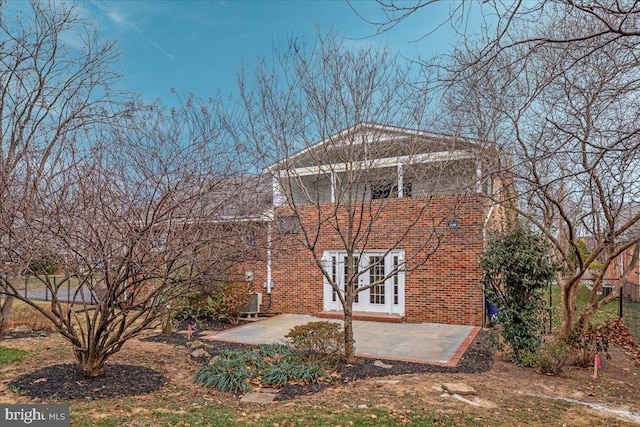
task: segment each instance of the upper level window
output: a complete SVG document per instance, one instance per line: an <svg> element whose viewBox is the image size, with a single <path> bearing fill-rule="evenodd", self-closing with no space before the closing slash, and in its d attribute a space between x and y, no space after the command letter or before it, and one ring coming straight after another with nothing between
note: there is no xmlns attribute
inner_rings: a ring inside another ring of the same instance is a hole
<svg viewBox="0 0 640 427"><path fill-rule="evenodd" d="M380 181L371 183L371 199L377 199L396 198L398 197L397 184L396 182L386 181ZM403 182L403 197L412 197L412 182Z"/></svg>
<svg viewBox="0 0 640 427"><path fill-rule="evenodd" d="M404 182L403 185L403 197L412 197L412 183L410 182Z"/></svg>
<svg viewBox="0 0 640 427"><path fill-rule="evenodd" d="M298 215L291 215L287 216L282 216L277 218L277 222L279 231L286 234L296 234L300 232L300 221Z"/></svg>
<svg viewBox="0 0 640 427"><path fill-rule="evenodd" d="M251 229L249 229L242 235L242 239L247 249L254 249L256 246L256 234L255 230Z"/></svg>

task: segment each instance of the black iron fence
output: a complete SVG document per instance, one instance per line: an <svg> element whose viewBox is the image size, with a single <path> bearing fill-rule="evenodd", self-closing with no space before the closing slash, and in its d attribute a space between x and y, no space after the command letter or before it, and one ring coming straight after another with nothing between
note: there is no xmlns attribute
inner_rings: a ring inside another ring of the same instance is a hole
<svg viewBox="0 0 640 427"><path fill-rule="evenodd" d="M626 280L624 283L604 284L598 294L598 298L604 298L612 292L617 292L617 297L611 301L596 313L592 319L593 325L600 325L609 323L614 320L622 318L630 333L640 343L640 285ZM545 305L543 312L543 321L545 333L556 333L561 325L561 299L560 286L551 283L548 288L544 290L543 298ZM586 306L592 291L592 284L584 283L578 287L577 296L578 313L582 311ZM490 325L498 323L498 312L496 307L487 300L485 311L485 324Z"/></svg>
<svg viewBox="0 0 640 427"><path fill-rule="evenodd" d="M96 304L98 300L96 293L89 287L80 285L81 281L76 277L54 276L41 277L29 276L5 276L5 278L15 289L19 295L25 298L36 301L50 301L55 293L59 301L79 304L83 302L90 305ZM0 287L0 294L3 293Z"/></svg>
<svg viewBox="0 0 640 427"><path fill-rule="evenodd" d="M636 283L625 281L619 289L617 297L599 311L594 317L592 321L596 324L602 324L607 323L621 317L633 337L640 342L640 285ZM544 315L545 332L552 332L557 331L561 324L561 316L560 291L559 286L551 284L545 292L544 300L547 304ZM577 301L579 312L586 305L593 286L587 283L580 285L578 290ZM618 287L609 284L605 284L599 292L598 298L606 297Z"/></svg>
<svg viewBox="0 0 640 427"><path fill-rule="evenodd" d="M619 299L619 316L623 318L625 324L629 329L630 334L640 343L640 284L630 282L626 282L620 291Z"/></svg>

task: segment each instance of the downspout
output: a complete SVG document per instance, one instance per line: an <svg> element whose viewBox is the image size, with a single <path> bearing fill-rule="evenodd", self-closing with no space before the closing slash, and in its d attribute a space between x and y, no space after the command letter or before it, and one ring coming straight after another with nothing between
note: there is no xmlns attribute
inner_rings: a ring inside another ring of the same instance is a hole
<svg viewBox="0 0 640 427"><path fill-rule="evenodd" d="M484 221L482 233L483 235L483 252L486 247L487 243L487 225L492 215L495 205L491 205L488 211ZM482 289L483 293L482 314L482 327L484 328L486 325L486 287L483 273L483 278Z"/></svg>
<svg viewBox="0 0 640 427"><path fill-rule="evenodd" d="M267 270L266 285L268 300L267 306L265 307L264 311L268 311L270 309L272 302L271 290L272 286L272 245L271 224L270 220L267 225L267 251L266 256L267 260L266 265Z"/></svg>
<svg viewBox="0 0 640 427"><path fill-rule="evenodd" d="M267 294L271 295L272 279L272 248L271 223L268 223L267 228Z"/></svg>

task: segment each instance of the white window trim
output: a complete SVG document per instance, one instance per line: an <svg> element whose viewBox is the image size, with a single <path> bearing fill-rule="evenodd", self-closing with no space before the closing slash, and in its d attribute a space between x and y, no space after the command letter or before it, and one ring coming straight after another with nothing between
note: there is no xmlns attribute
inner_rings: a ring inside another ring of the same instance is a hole
<svg viewBox="0 0 640 427"><path fill-rule="evenodd" d="M353 305L354 311L371 312L389 314L397 314L404 315L405 311L405 272L402 266L404 260L405 254L403 250L394 250L387 253L388 251L372 250L354 254L359 257L361 268L366 269L368 266L368 259L372 256L385 256L385 271L391 271L393 268L393 258L397 256L401 267L397 273L398 283L398 303L396 304L394 300L394 276L391 276L385 280L385 301L384 305L377 305L369 303L369 295L370 289L360 293L359 302ZM334 289L326 278L323 281L323 309L326 311L342 311L342 306L338 298L333 302ZM323 251L323 267L327 273L331 276L333 272L333 256L338 264L343 264L340 260L346 256L346 251L336 250L334 251ZM360 275L358 282L360 286L368 286L369 272ZM338 265L336 269L336 277L343 278L344 272L342 265Z"/></svg>

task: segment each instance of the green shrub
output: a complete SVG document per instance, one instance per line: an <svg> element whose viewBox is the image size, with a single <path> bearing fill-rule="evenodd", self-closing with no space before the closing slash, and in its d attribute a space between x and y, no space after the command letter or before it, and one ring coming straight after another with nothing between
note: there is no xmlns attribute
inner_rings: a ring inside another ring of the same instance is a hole
<svg viewBox="0 0 640 427"><path fill-rule="evenodd" d="M230 350L222 351L208 365L201 368L194 377L195 382L208 387L214 387L224 392L230 392L242 394L250 390L252 384L258 384L271 387L281 387L293 381L308 383L323 381L330 381L331 377L317 364L307 364L300 358L299 354L288 346L281 344L274 344L270 345L261 345L245 351Z"/></svg>
<svg viewBox="0 0 640 427"><path fill-rule="evenodd" d="M173 302L172 313L173 318L177 320L191 319L195 320L200 319L205 317L209 317L207 302L207 293L203 291L195 291L184 297L177 299Z"/></svg>
<svg viewBox="0 0 640 427"><path fill-rule="evenodd" d="M56 257L51 255L47 255L38 260L33 260L29 263L28 270L31 273L35 275L50 275L54 274L60 270L60 260Z"/></svg>
<svg viewBox="0 0 640 427"><path fill-rule="evenodd" d="M344 348L344 333L342 325L336 322L322 321L316 321L293 327L285 337L294 349L301 353L302 357L307 361L320 363L326 366L334 364L341 359Z"/></svg>
<svg viewBox="0 0 640 427"><path fill-rule="evenodd" d="M519 366L530 367L539 366L542 357L539 352L522 351L518 353L518 358L516 362ZM513 353L511 356L513 361Z"/></svg>
<svg viewBox="0 0 640 427"><path fill-rule="evenodd" d="M242 359L220 359L223 361L203 367L195 374L194 381L208 387L214 387L223 392L244 393L251 389L249 382L250 378L249 371L246 366L242 363Z"/></svg>
<svg viewBox="0 0 640 427"><path fill-rule="evenodd" d="M561 341L542 345L537 362L537 366L542 373L550 374L556 376L561 374L565 366L570 363L575 354L574 348L564 342Z"/></svg>
<svg viewBox="0 0 640 427"><path fill-rule="evenodd" d="M543 307L541 289L546 288L559 268L551 261L549 247L542 237L518 223L505 232L494 236L481 256L480 262L484 272L487 298L499 309L499 319L502 326L501 333L504 340L511 350L510 358L517 364L523 366L532 366L541 344L543 327L541 313Z"/></svg>
<svg viewBox="0 0 640 427"><path fill-rule="evenodd" d="M234 324L238 322L239 316L242 310L247 305L250 288L248 284L241 282L230 282L228 283L220 283L213 285L204 286L192 292L187 296L176 300L173 306L173 318L178 320L210 318L216 320L225 320Z"/></svg>
<svg viewBox="0 0 640 427"><path fill-rule="evenodd" d="M261 380L262 384L274 387L278 387L285 386L292 378L291 372L291 368L284 363L280 363L280 364L272 366L268 368L263 372L261 376Z"/></svg>
<svg viewBox="0 0 640 427"><path fill-rule="evenodd" d="M291 368L292 377L298 380L302 381L306 383L313 383L318 382L324 380L331 381L331 378L320 365L316 364L293 364Z"/></svg>
<svg viewBox="0 0 640 427"><path fill-rule="evenodd" d="M250 286L244 282L231 282L218 284L215 288L215 291L208 295L206 299L207 311L212 318L220 320L227 320L233 324L237 323L241 312L247 304L250 291Z"/></svg>
<svg viewBox="0 0 640 427"><path fill-rule="evenodd" d="M262 344L257 346L255 351L260 357L265 358L297 358L298 356L292 348L286 344L282 344L276 343L274 344Z"/></svg>

